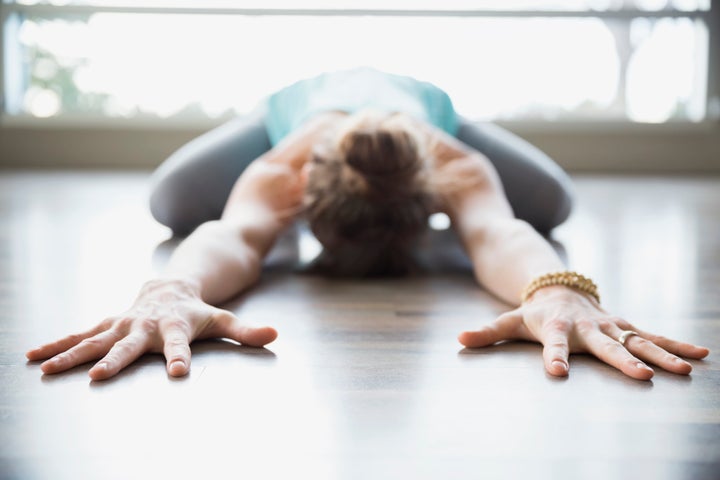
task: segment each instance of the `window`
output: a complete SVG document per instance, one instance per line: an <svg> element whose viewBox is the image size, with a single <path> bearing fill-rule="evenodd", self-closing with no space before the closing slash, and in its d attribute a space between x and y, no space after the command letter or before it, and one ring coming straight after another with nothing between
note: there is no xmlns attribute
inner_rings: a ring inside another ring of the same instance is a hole
<svg viewBox="0 0 720 480"><path fill-rule="evenodd" d="M449 92L459 112L474 119L663 122L701 122L716 115L707 105L714 105L710 46L718 43L710 0L563 0L549 1L497 0L451 0L440 3L429 0L375 0L362 2L360 10L352 2L309 0L299 10L291 0L244 2L240 9L234 1L49 0L5 0L2 6L3 115L7 117L39 117L199 118L220 119L250 111L265 95L293 81L325 71L366 65L431 81Z"/></svg>

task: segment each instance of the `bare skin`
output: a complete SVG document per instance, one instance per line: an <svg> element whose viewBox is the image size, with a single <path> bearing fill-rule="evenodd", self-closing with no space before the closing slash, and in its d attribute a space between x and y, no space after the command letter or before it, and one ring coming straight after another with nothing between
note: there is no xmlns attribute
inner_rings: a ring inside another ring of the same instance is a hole
<svg viewBox="0 0 720 480"><path fill-rule="evenodd" d="M272 342L278 334L273 328L250 326L230 312L217 307L257 282L263 259L283 230L291 223L300 208L309 170L311 148L342 121L345 114L334 112L318 116L252 164L236 182L220 220L204 223L176 249L163 276L145 283L131 309L108 318L90 330L43 345L26 353L28 360L46 360L40 367L45 374L54 374L91 361L98 361L88 372L93 381L111 378L146 352L163 352L169 376L184 376L190 370L191 344L196 339L227 338L258 348ZM515 219L490 161L455 139L427 125L418 125L425 135L431 136L438 175L449 169L471 181L441 193L441 210L449 215L473 263L476 278L486 289L516 308L480 329L461 332L459 342L468 347L486 347L501 341L524 340L542 343L545 369L553 376L566 376L569 372L569 353L589 353L635 379L648 380L655 374L649 364L677 374L688 375L693 367L680 357L700 359L708 355L708 349L648 333L605 311L591 296L565 286L547 287L537 291L529 300L519 306L520 292L534 277L565 268L550 245L526 223ZM639 332L622 345L616 340L624 329Z"/></svg>

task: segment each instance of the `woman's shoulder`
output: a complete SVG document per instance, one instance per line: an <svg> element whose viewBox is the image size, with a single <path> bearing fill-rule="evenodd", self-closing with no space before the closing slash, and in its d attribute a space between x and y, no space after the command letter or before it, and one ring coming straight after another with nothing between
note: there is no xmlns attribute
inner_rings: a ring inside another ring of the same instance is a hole
<svg viewBox="0 0 720 480"><path fill-rule="evenodd" d="M488 158L481 153L440 129L422 122L417 122L418 130L427 151L429 176L433 189L442 203L449 202L456 203L462 199L480 194L485 195L490 191L501 195L502 191L496 170Z"/></svg>

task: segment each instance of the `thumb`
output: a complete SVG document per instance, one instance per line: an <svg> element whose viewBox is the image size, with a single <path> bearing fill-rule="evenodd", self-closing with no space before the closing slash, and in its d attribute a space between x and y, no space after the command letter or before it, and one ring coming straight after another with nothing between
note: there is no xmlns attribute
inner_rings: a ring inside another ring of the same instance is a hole
<svg viewBox="0 0 720 480"><path fill-rule="evenodd" d="M478 330L462 332L458 338L460 343L469 348L475 348L489 346L501 341L521 339L526 339L528 335L523 323L523 316L520 310L517 309L501 315L494 321Z"/></svg>
<svg viewBox="0 0 720 480"><path fill-rule="evenodd" d="M211 337L220 337L232 339L244 345L256 347L261 347L273 341L277 338L277 332L274 328L266 326L258 327L249 325L242 321L230 311L219 309L213 315L214 329L213 327Z"/></svg>

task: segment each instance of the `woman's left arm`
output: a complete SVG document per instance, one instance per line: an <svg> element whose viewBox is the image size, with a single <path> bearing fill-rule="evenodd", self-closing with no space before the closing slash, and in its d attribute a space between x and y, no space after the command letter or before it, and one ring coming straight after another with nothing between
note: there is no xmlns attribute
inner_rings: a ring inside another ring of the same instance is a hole
<svg viewBox="0 0 720 480"><path fill-rule="evenodd" d="M545 369L554 376L566 376L569 370L569 353L588 352L635 379L648 380L654 375L647 362L676 374L689 374L693 366L679 357L701 359L709 353L708 349L654 335L638 329L626 321L606 312L592 295L571 287L553 286L541 288L521 303L522 291L532 280L543 274L564 270L564 265L548 242L524 221L515 219L503 191L499 178L488 160L478 153L463 150L461 146L448 144L444 151L445 155L455 153L456 158L440 164L439 169L447 169L445 177L462 179L457 188L449 188L443 196L445 208L471 259L478 282L501 299L517 308L502 315L490 324L478 330L460 333L459 342L468 347L484 347L503 341L520 339L542 343ZM618 340L623 331L637 332L622 343Z"/></svg>

